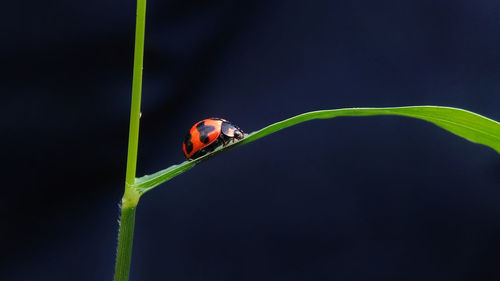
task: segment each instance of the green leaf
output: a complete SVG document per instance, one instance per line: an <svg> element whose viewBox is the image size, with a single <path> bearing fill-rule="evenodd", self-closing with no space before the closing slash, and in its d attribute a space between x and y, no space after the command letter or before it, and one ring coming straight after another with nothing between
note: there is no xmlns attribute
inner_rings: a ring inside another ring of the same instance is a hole
<svg viewBox="0 0 500 281"><path fill-rule="evenodd" d="M235 143L219 149L210 154L192 161L186 161L155 173L136 179L134 186L138 192L142 194L184 172L190 169L199 163L228 150L241 145L249 143L268 135L291 126L307 121L317 119L328 119L336 117L351 116L398 115L420 119L428 121L440 127L472 142L482 144L491 147L500 154L500 123L472 112L457 108L436 106L410 106L408 107L366 108L351 108L328 110L314 111L298 115L280 122L275 123L248 135L243 139Z"/></svg>

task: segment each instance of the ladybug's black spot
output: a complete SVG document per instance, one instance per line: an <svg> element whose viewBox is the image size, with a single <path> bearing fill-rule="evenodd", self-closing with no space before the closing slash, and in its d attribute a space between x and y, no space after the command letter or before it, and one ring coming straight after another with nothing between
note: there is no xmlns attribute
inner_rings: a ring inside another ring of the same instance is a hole
<svg viewBox="0 0 500 281"><path fill-rule="evenodd" d="M198 126L196 126L198 130L204 127L205 125L205 121L203 121L198 124L196 125Z"/></svg>
<svg viewBox="0 0 500 281"><path fill-rule="evenodd" d="M200 141L204 143L205 144L209 143L210 140L208 136L206 135L200 135Z"/></svg>
<svg viewBox="0 0 500 281"><path fill-rule="evenodd" d="M205 125L205 124L204 120L203 122L200 122L196 127L199 133L199 138L202 143L206 144L210 142L209 135L209 134L215 130L215 127L213 126Z"/></svg>
<svg viewBox="0 0 500 281"><path fill-rule="evenodd" d="M192 134L188 133L185 138L184 141L184 143L186 151L188 154L192 152L193 148L193 143L191 141L191 135Z"/></svg>

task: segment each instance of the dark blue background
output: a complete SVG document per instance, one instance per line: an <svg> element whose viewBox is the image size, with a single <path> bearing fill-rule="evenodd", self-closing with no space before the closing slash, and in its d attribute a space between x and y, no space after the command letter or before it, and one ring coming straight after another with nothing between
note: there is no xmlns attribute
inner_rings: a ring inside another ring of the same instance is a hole
<svg viewBox="0 0 500 281"><path fill-rule="evenodd" d="M168 182L143 197L138 208L131 276L133 280L500 280L500 157L494 150L468 142L423 121L397 117L371 117L314 121L299 125L221 155ZM211 116L225 117L249 132L290 116L311 110L360 106L441 105L461 107L500 121L500 1L167 1L149 0L148 11L138 175L150 173L182 161L181 142L188 128L196 121ZM1 280L112 280L120 200L123 189L128 127L135 14L135 2L111 0L68 1L27 1L4 4L2 15L1 76L2 185Z"/></svg>

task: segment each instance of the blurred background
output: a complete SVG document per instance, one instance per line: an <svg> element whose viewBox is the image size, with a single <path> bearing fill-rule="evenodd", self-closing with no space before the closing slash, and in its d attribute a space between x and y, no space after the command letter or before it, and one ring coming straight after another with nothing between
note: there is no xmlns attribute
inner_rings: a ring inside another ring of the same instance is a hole
<svg viewBox="0 0 500 281"><path fill-rule="evenodd" d="M371 117L310 121L215 157L143 196L137 211L131 280L500 280L500 156L490 148L470 143L428 123L401 117ZM368 106L440 105L464 108L500 121L500 1L464 1L396 0L380 1L149 1L148 8L138 175L145 175L185 160L180 146L185 133L196 121L213 116L226 118L249 133L282 119L311 110ZM0 279L8 281L41 280L112 280L120 201L124 184L132 72L135 2L111 0L65 1L27 1L5 3L2 16L1 73L1 145L3 180Z"/></svg>

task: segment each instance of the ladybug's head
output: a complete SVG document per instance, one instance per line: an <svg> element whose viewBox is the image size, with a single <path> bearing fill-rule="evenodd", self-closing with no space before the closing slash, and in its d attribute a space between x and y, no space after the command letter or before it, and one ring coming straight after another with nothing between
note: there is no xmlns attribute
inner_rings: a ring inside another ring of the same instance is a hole
<svg viewBox="0 0 500 281"><path fill-rule="evenodd" d="M235 139L240 140L244 138L244 134L242 130L238 129L234 131L234 137Z"/></svg>

